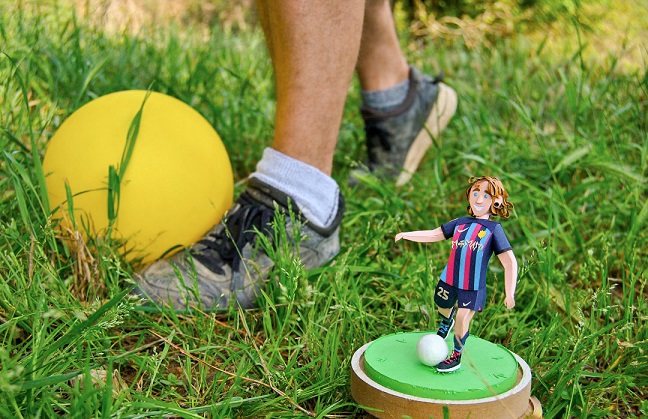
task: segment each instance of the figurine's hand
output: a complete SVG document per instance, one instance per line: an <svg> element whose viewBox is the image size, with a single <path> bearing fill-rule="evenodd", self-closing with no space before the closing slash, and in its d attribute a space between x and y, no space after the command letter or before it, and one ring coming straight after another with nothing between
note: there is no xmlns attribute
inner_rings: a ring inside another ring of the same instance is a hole
<svg viewBox="0 0 648 419"><path fill-rule="evenodd" d="M395 242L397 242L403 238L404 234L404 233L400 232L402 233L398 233L395 237Z"/></svg>
<svg viewBox="0 0 648 419"><path fill-rule="evenodd" d="M515 306L515 301L513 297L508 297L508 295L505 299L505 307L510 310L511 309Z"/></svg>

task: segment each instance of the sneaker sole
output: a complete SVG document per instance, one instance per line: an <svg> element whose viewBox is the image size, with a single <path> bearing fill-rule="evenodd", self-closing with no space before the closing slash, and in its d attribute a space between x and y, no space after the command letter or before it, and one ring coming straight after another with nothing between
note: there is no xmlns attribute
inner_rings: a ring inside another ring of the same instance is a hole
<svg viewBox="0 0 648 419"><path fill-rule="evenodd" d="M401 186L407 183L415 172L427 151L433 144L432 138L438 138L440 133L446 128L455 112L457 107L458 99L455 90L443 83L439 83L439 90L436 102L427 120L424 127L419 133L413 142L406 156L403 169L396 182L396 186Z"/></svg>
<svg viewBox="0 0 648 419"><path fill-rule="evenodd" d="M437 371L441 373L446 373L453 372L461 368L461 364L458 365L447 369L441 369L437 368Z"/></svg>

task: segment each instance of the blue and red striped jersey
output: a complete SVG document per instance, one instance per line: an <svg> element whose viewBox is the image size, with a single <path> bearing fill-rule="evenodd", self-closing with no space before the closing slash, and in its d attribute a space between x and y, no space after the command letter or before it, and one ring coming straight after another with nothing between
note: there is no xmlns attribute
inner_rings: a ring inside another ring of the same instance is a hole
<svg viewBox="0 0 648 419"><path fill-rule="evenodd" d="M452 250L447 264L440 277L443 282L464 290L478 290L486 287L486 272L492 253L499 254L512 249L500 223L488 220L484 220L471 217L462 217L443 224L441 228L446 239L452 238Z"/></svg>

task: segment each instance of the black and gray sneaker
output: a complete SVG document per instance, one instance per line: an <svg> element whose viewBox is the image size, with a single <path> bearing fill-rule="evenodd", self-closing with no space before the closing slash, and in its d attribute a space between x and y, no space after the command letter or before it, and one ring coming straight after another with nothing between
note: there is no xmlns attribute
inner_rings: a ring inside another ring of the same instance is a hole
<svg viewBox="0 0 648 419"><path fill-rule="evenodd" d="M273 238L271 224L278 214L284 217L287 238L292 241L292 249L299 245L299 257L307 270L321 266L332 259L339 251L339 229L344 209L344 201L340 194L338 214L330 228L320 228L312 224L300 214L296 206L287 195L252 177L247 187L221 222L196 244L168 259L158 261L144 270L138 277L135 294L150 300L158 306L169 306L174 309L181 310L199 307L204 310L226 308L232 299L236 299L242 308L252 308L255 304L258 293L274 264L259 244L258 233ZM289 205L294 215L290 218Z"/></svg>
<svg viewBox="0 0 648 419"><path fill-rule="evenodd" d="M455 112L457 105L457 94L453 89L442 82L443 75L433 78L422 73L414 67L410 67L409 81L410 86L407 98L399 108L386 112L379 112L366 107L361 107L361 113L365 123L366 143L368 154L367 168L374 174L396 180L396 185L401 186L408 182L418 167L426 152L432 145L432 138L438 138L439 134L446 128ZM367 171L357 170L351 174L350 183L354 184Z"/></svg>

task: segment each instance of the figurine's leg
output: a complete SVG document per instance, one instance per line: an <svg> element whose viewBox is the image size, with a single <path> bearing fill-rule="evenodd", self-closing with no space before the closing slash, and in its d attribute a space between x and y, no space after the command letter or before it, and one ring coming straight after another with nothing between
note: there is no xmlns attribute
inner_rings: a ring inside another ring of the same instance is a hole
<svg viewBox="0 0 648 419"><path fill-rule="evenodd" d="M457 299L457 289L449 285L442 281L439 281L436 287L434 300L442 320L437 331L437 335L438 335L445 339L455 324L454 316L456 307L455 306Z"/></svg>
<svg viewBox="0 0 648 419"><path fill-rule="evenodd" d="M455 335L461 338L469 331L469 326L472 319L475 313L472 309L460 308L457 311L456 320Z"/></svg>
<svg viewBox="0 0 648 419"><path fill-rule="evenodd" d="M464 346L469 335L469 328L470 322L475 313L472 309L460 308L457 310L454 340L454 348L452 354L444 361L437 365L437 371L442 372L451 372L460 368L461 364L461 357Z"/></svg>
<svg viewBox="0 0 648 419"><path fill-rule="evenodd" d="M455 338L454 342L455 342L454 350L460 353L462 352L467 338L469 334L469 330L470 322L475 313L475 311L468 309L463 308L459 308L456 317Z"/></svg>
<svg viewBox="0 0 648 419"><path fill-rule="evenodd" d="M438 307L438 312L441 316L442 320L437 331L437 335L440 335L444 340L453 328L455 324L454 313L455 315L456 307L454 306L450 308L446 308Z"/></svg>
<svg viewBox="0 0 648 419"><path fill-rule="evenodd" d="M450 308L446 308L438 307L438 313L447 319L450 318L454 311L454 307Z"/></svg>

